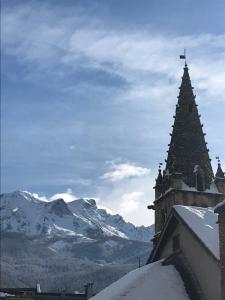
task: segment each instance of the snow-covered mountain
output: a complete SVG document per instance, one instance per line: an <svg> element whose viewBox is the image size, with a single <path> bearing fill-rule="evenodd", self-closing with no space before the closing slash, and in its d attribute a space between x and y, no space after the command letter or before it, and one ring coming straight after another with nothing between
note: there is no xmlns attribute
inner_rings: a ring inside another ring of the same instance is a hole
<svg viewBox="0 0 225 300"><path fill-rule="evenodd" d="M67 203L63 199L59 199L48 202L38 199L28 192L17 191L12 193L1 194L0 208L1 212L0 218L1 232L13 232L22 233L29 236L64 237L73 237L80 241L87 241L91 239L98 239L105 236L111 237L116 236L126 239L149 242L153 235L153 227L136 226L127 222L118 214L114 215L107 213L106 210L98 208L94 199L80 199Z"/></svg>
<svg viewBox="0 0 225 300"><path fill-rule="evenodd" d="M62 199L51 201L44 201L34 197L30 192L17 192L2 194L0 198L0 219L1 237L0 250L1 254L0 267L4 275L1 279L3 286L19 287L24 286L35 286L38 281L45 291L64 289L72 291L78 289L82 290L85 283L94 282L96 292L107 286L131 270L137 267L139 260L145 265L152 246L150 241L154 230L153 226L147 227L142 226L138 227L126 222L121 216L109 214L106 210L97 208L95 200L91 199L80 199L67 203Z"/></svg>

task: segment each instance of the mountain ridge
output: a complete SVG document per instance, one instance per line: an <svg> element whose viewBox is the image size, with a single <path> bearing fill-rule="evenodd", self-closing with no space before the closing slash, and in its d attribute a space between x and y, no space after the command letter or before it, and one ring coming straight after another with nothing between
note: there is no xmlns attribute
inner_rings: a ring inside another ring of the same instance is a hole
<svg viewBox="0 0 225 300"><path fill-rule="evenodd" d="M83 289L83 285L89 282L94 282L95 292L99 291L131 270L137 267L140 260L145 264L152 247L150 240L154 234L154 226L136 226L124 220L120 215L109 214L106 209L98 208L95 199L82 199L66 202L61 198L47 202L39 199L28 192L17 191L12 193L0 194L0 200L1 256L0 267L4 275L1 279L3 286L14 287L30 287L40 283L44 291L66 290L70 291Z"/></svg>
<svg viewBox="0 0 225 300"><path fill-rule="evenodd" d="M0 222L1 226L1 231L6 232L21 232L33 236L44 235L60 235L64 236L71 235L82 235L89 238L89 230L97 230L104 236L117 236L128 239L140 241L149 242L153 234L153 226L146 227L144 226L136 226L129 222L127 222L118 214L113 215L109 213L104 209L98 208L95 199L77 199L70 202L66 202L61 198L50 201L44 201L36 197L29 192L15 191L16 192L2 194L0 195L1 203L1 218Z"/></svg>

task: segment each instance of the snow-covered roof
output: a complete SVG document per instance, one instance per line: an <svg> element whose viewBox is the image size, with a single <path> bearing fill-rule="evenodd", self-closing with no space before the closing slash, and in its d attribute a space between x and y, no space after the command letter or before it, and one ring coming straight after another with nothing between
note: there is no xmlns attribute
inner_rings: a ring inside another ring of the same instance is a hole
<svg viewBox="0 0 225 300"><path fill-rule="evenodd" d="M90 300L135 300L139 299L144 300L166 300L170 299L177 300L189 300L182 280L179 274L176 270L172 265L166 266L162 266L162 260L154 263L146 265L140 268L130 272L123 277L119 280L107 287L98 294Z"/></svg>
<svg viewBox="0 0 225 300"><path fill-rule="evenodd" d="M214 181L210 184L210 187L203 192L206 193L210 193L217 194L221 194L218 190L218 189ZM186 183L182 181L182 185L181 189L184 191L185 191L199 192L197 193L201 192L197 190L196 187L189 187Z"/></svg>
<svg viewBox="0 0 225 300"><path fill-rule="evenodd" d="M214 209L214 212L219 213L224 212L225 210L225 200L223 200L223 201L216 205Z"/></svg>
<svg viewBox="0 0 225 300"><path fill-rule="evenodd" d="M219 217L214 213L214 208L204 208L200 207L186 206L177 205L173 207L179 215L189 227L198 237L211 252L219 260L219 231L217 222Z"/></svg>

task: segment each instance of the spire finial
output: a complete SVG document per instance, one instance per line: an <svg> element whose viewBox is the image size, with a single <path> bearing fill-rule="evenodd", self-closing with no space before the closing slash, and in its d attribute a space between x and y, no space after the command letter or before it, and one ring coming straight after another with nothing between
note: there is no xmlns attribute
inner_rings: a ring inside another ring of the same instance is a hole
<svg viewBox="0 0 225 300"><path fill-rule="evenodd" d="M180 59L184 59L185 61L185 67L187 67L186 54L186 50L184 47L184 51L183 55L180 55Z"/></svg>
<svg viewBox="0 0 225 300"><path fill-rule="evenodd" d="M159 164L158 171L161 172L161 170L163 163L160 162Z"/></svg>
<svg viewBox="0 0 225 300"><path fill-rule="evenodd" d="M220 164L220 160L219 156L216 157L218 164Z"/></svg>

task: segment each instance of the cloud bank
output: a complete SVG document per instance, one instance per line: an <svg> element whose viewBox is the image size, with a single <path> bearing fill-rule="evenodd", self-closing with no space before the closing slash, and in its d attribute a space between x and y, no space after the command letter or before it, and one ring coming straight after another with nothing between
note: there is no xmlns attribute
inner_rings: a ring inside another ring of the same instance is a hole
<svg viewBox="0 0 225 300"><path fill-rule="evenodd" d="M150 170L146 168L141 167L131 163L124 163L116 164L113 160L112 162L108 162L109 166L109 171L102 175L101 178L104 179L114 182L129 178L135 177L139 177L150 174Z"/></svg>
<svg viewBox="0 0 225 300"><path fill-rule="evenodd" d="M4 143L3 155L4 171L7 175L6 189L18 188L48 191L52 199L62 197L68 202L81 195L90 195L99 198L99 205L122 214L126 219L138 224L149 224L153 222L153 214L145 209L153 201L154 168L164 157L169 139L168 135L176 102L183 62L178 62L178 58L185 46L192 80L203 117L206 121L206 131L209 135L209 146L213 154L212 158L218 155L224 160L224 138L218 134L225 125L224 113L225 105L225 74L224 70L225 56L225 34L199 33L182 34L175 32L167 32L139 26L116 26L116 22L111 25L85 7L51 5L46 1L28 1L2 7L2 36L3 76L9 83L3 106ZM66 191L67 186L76 192Z"/></svg>
<svg viewBox="0 0 225 300"><path fill-rule="evenodd" d="M218 35L206 34L182 36L164 34L152 31L120 29L105 29L100 20L90 19L85 11L75 11L72 18L68 11L63 13L56 9L52 11L47 4L34 2L32 6L22 5L3 10L2 16L3 32L2 38L3 42L3 51L9 55L16 57L18 61L31 67L33 71L52 74L60 79L64 76L68 76L68 73L83 69L103 71L124 80L127 84L123 97L130 99L153 98L173 95L173 88L171 89L179 75L177 59L182 47L187 47L187 55L192 67L192 78L196 83L201 91L218 100L224 100L225 87L223 83L225 79L224 65L225 57L225 35ZM71 91L75 85L64 88ZM154 75L154 83L150 77Z"/></svg>

